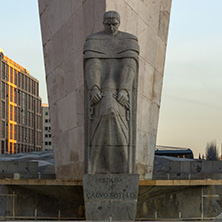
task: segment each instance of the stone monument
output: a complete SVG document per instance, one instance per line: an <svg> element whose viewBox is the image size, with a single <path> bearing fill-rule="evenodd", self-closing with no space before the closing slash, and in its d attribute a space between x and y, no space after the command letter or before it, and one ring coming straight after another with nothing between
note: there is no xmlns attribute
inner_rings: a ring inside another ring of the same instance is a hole
<svg viewBox="0 0 222 222"><path fill-rule="evenodd" d="M134 173L136 129L136 108L138 73L138 63L139 47L137 37L131 34L124 32L118 30L120 23L120 15L115 11L109 11L104 14L103 22L104 31L93 34L87 37L84 47L84 70L85 92L85 153L86 173L83 178L86 215L87 220L134 220L136 215L136 206L138 190L139 175L131 174Z"/></svg>
<svg viewBox="0 0 222 222"><path fill-rule="evenodd" d="M105 11L118 11L121 17L120 30L134 34L138 39L140 46L137 100L136 136L135 173L140 175L140 180L152 178L154 152L155 148L161 97L162 84L164 75L164 68L171 4L171 0L102 0L57 0L53 1L45 0L38 0L42 35L48 96L51 120L51 125L56 174L57 179L76 179L81 180L84 173L84 168L88 170L88 166L84 166L84 160L89 156L84 151L84 143L85 139L84 128L85 123L84 118L85 113L84 104L83 54L83 48L86 38L93 33L103 30L103 16ZM134 155L130 153L130 158ZM129 163L133 162L129 158ZM92 118L96 119L95 114Z"/></svg>
<svg viewBox="0 0 222 222"><path fill-rule="evenodd" d="M118 31L120 23L120 17L118 13L114 11L109 11L104 14L104 31L90 35L86 40L84 47L84 68L85 90L85 149L86 157L85 161L88 173L134 173L135 154L136 120L136 108L138 73L138 61L139 47L137 37L128 33Z"/></svg>

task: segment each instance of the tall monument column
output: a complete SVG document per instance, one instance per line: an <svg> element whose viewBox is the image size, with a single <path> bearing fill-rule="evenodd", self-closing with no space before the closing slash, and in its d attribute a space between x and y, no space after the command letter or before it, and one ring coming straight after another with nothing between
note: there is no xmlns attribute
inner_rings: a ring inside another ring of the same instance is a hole
<svg viewBox="0 0 222 222"><path fill-rule="evenodd" d="M50 110L56 171L57 178L66 179L81 179L84 172L84 92L83 65L83 47L86 37L93 33L103 30L102 22L104 11L116 11L120 14L121 18L120 30L134 34L138 39L140 47L138 85L136 130L137 135L134 172L140 174L140 179L147 179L152 177L153 163L160 104L164 68L171 4L171 0L101 0L59 0L53 1L43 0L39 0L39 10L45 63L46 77Z"/></svg>

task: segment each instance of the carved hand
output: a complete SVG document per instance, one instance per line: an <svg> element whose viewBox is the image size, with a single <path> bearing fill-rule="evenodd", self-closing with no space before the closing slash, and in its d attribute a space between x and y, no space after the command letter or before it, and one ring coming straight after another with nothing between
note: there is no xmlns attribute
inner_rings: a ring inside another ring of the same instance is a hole
<svg viewBox="0 0 222 222"><path fill-rule="evenodd" d="M90 100L91 104L92 105L97 105L95 104L99 103L103 96L102 95L101 91L96 87L94 87L93 89L92 87L91 94L91 102Z"/></svg>
<svg viewBox="0 0 222 222"><path fill-rule="evenodd" d="M129 108L128 92L125 90L121 90L118 95L117 100L121 105L126 107L128 110Z"/></svg>

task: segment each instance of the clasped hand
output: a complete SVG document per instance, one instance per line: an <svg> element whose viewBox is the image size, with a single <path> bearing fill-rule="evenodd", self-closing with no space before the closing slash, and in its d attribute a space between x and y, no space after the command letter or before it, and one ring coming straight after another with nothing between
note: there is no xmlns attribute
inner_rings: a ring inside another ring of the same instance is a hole
<svg viewBox="0 0 222 222"><path fill-rule="evenodd" d="M100 90L96 87L92 89L91 92L91 105L95 105L100 102L101 98L102 100L103 95Z"/></svg>
<svg viewBox="0 0 222 222"><path fill-rule="evenodd" d="M125 109L129 109L129 103L128 94L126 90L119 90L121 91L117 94L113 94L113 97L123 106L127 108ZM95 105L99 103L101 100L103 96L103 93L96 87L91 90L91 105Z"/></svg>
<svg viewBox="0 0 222 222"><path fill-rule="evenodd" d="M114 98L118 99L116 100L123 106L127 108L125 109L129 109L130 108L129 104L128 93L126 90L120 90L120 91L118 94L114 94Z"/></svg>

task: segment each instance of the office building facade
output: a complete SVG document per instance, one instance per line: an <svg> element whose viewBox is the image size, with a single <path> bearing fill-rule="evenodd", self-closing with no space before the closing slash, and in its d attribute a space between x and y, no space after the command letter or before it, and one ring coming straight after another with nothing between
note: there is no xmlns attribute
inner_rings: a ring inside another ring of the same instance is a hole
<svg viewBox="0 0 222 222"><path fill-rule="evenodd" d="M40 151L42 138L41 128L41 99L39 96L39 82L29 74L29 72L23 67L4 55L3 51L0 51L0 96L1 100L0 107L0 119L1 117L0 126L1 154L13 154L17 153L24 152Z"/></svg>
<svg viewBox="0 0 222 222"><path fill-rule="evenodd" d="M52 137L51 130L50 115L49 108L48 104L42 104L42 150L47 151L47 150L51 150L53 149L52 144Z"/></svg>

